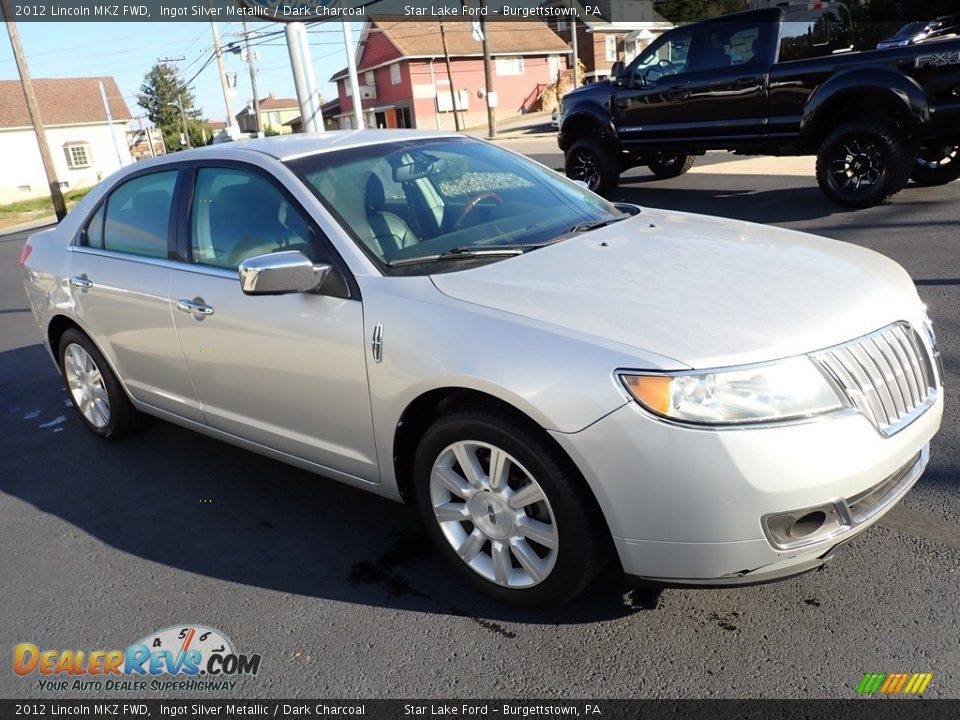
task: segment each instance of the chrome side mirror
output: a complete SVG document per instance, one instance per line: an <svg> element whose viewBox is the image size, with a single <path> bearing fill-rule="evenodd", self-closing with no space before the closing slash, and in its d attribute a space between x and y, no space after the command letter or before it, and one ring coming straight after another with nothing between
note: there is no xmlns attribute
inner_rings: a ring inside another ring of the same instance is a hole
<svg viewBox="0 0 960 720"><path fill-rule="evenodd" d="M310 292L319 288L333 269L329 264L315 264L299 251L284 251L261 255L249 258L240 263L238 270L243 293L249 295L275 295L293 293Z"/></svg>

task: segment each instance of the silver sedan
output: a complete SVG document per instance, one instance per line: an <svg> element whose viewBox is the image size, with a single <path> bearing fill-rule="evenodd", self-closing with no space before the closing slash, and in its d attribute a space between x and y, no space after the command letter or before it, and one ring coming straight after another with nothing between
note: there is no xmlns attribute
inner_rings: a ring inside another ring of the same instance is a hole
<svg viewBox="0 0 960 720"><path fill-rule="evenodd" d="M265 139L182 152L124 169L91 192L57 228L31 236L22 256L24 283L37 320L82 421L100 438L121 438L148 414L390 498L416 503L432 540L465 581L503 601L535 606L576 597L611 559L633 580L669 585L761 583L819 567L839 544L860 533L899 501L920 476L943 412L942 375L934 332L909 276L890 259L858 247L768 227L609 203L544 167L485 142L454 135L385 130Z"/></svg>

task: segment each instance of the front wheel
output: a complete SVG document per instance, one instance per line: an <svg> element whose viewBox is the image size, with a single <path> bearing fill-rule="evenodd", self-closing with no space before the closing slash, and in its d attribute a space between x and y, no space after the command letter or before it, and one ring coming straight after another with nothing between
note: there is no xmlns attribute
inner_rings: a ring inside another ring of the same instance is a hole
<svg viewBox="0 0 960 720"><path fill-rule="evenodd" d="M605 553L599 509L578 474L545 437L504 414L466 410L442 417L424 433L415 458L415 489L418 508L430 536L445 558L470 585L502 602L529 607L541 607L565 603L583 590L601 569Z"/></svg>
<svg viewBox="0 0 960 720"><path fill-rule="evenodd" d="M894 125L880 121L854 120L839 126L824 140L817 158L816 169L818 184L825 195L839 204L855 208L864 208L877 205L901 190L907 182L916 155Z"/></svg>
<svg viewBox="0 0 960 720"><path fill-rule="evenodd" d="M932 146L922 148L919 153L910 178L918 185L923 186L937 186L947 184L960 178L960 146Z"/></svg>
<svg viewBox="0 0 960 720"><path fill-rule="evenodd" d="M651 171L657 178L662 180L674 178L686 173L692 168L695 162L694 156L682 154L675 154L671 155L660 153L656 153L649 158L648 166Z"/></svg>
<svg viewBox="0 0 960 720"><path fill-rule="evenodd" d="M585 183L590 190L602 195L608 194L617 187L619 180L619 160L612 147L600 138L591 136L580 139L573 143L565 154L565 173L569 179Z"/></svg>

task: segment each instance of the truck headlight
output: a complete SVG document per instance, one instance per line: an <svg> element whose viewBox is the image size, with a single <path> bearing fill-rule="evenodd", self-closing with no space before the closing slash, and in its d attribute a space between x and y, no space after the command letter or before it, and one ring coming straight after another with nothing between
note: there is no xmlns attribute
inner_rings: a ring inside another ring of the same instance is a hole
<svg viewBox="0 0 960 720"><path fill-rule="evenodd" d="M738 425L800 419L830 413L849 407L848 402L808 357L797 357L774 363L714 370L656 374L620 370L617 374L627 390L644 408L660 416L681 422L705 425Z"/></svg>

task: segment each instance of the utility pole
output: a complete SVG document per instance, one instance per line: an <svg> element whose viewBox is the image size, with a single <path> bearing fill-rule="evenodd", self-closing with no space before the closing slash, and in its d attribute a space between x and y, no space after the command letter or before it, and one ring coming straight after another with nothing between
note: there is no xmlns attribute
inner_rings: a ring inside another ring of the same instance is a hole
<svg viewBox="0 0 960 720"><path fill-rule="evenodd" d="M224 65L222 48L221 48L219 32L217 24L211 15L211 25L215 51L227 116L226 121L226 133L232 137L235 135L234 125L235 121L232 110L229 94L229 88ZM212 0L208 0L208 4L212 11Z"/></svg>
<svg viewBox="0 0 960 720"><path fill-rule="evenodd" d="M571 16L571 34L572 42L573 64L572 75L573 85L573 89L577 89L579 86L579 66L578 43L578 34L577 21L575 16Z"/></svg>
<svg viewBox="0 0 960 720"><path fill-rule="evenodd" d="M457 96L453 81L450 57L446 40L445 28L443 22L439 22L440 28L442 44L444 55L452 105L455 128L458 133L461 129L460 121L457 113Z"/></svg>
<svg viewBox="0 0 960 720"><path fill-rule="evenodd" d="M496 115L495 107L496 94L494 90L492 66L487 29L484 13L486 6L486 0L479 0L480 16L479 24L482 37L482 43L485 85L485 100L487 109L488 129L488 135L490 139L497 138Z"/></svg>
<svg viewBox="0 0 960 720"><path fill-rule="evenodd" d="M176 105L179 109L182 122L183 133L187 149L193 148L190 139L187 120L182 101L182 95L178 92Z"/></svg>
<svg viewBox="0 0 960 720"><path fill-rule="evenodd" d="M301 22L291 22L286 25L285 33L304 131L311 133L324 132L324 126L320 101L305 25Z"/></svg>
<svg viewBox="0 0 960 720"><path fill-rule="evenodd" d="M250 76L253 97L254 119L254 131L259 134L260 130L260 112L257 82L256 58L253 50L250 44L250 39L246 21L244 20L242 24Z"/></svg>
<svg viewBox="0 0 960 720"><path fill-rule="evenodd" d="M355 124L357 129L364 129L365 126L362 103L362 99L359 88L359 83L353 41L350 28L348 22L343 22L342 25L348 68L348 74L353 100L353 105Z"/></svg>
<svg viewBox="0 0 960 720"><path fill-rule="evenodd" d="M13 14L8 0L0 0L0 6L3 12L15 60L21 80L22 89L30 118L36 135L42 162L48 183L51 199L58 221L62 221L66 217L67 209L50 152L39 108L34 91L30 74L23 52Z"/></svg>
<svg viewBox="0 0 960 720"><path fill-rule="evenodd" d="M104 85L102 81L98 81L99 89L103 106L105 112L112 141L118 161L118 168L123 168L123 159L118 141L116 135L113 119Z"/></svg>

